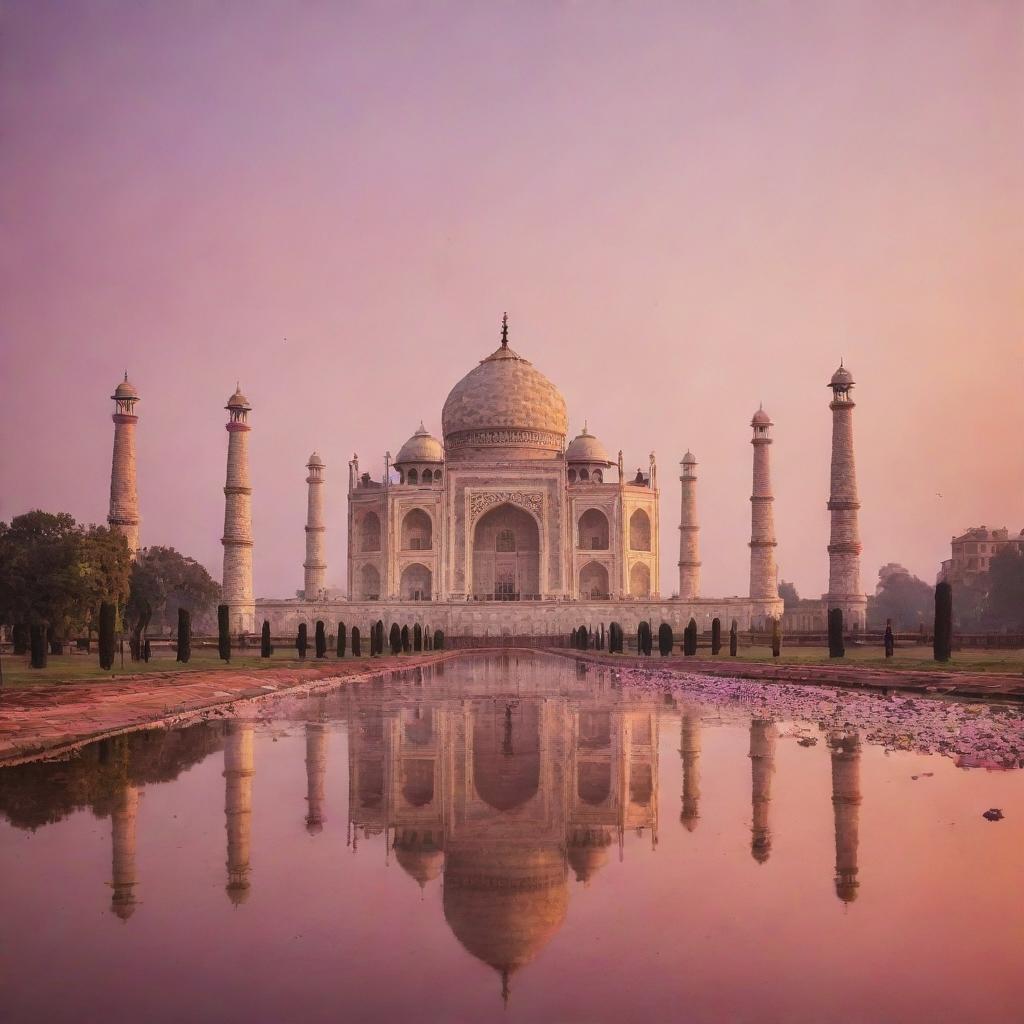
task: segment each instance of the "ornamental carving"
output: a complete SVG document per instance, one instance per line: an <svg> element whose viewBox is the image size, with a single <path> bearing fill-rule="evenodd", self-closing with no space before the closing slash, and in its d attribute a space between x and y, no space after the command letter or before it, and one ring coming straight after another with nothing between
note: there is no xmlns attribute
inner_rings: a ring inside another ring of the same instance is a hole
<svg viewBox="0 0 1024 1024"><path fill-rule="evenodd" d="M489 491L472 493L470 497L470 517L471 523L475 523L484 513L501 504L511 504L524 509L541 519L543 510L543 498L541 492L509 491Z"/></svg>
<svg viewBox="0 0 1024 1024"><path fill-rule="evenodd" d="M488 430L463 431L446 436L445 442L448 448L472 446L486 447L493 446L524 446L561 448L563 437L552 432L532 430L498 429Z"/></svg>

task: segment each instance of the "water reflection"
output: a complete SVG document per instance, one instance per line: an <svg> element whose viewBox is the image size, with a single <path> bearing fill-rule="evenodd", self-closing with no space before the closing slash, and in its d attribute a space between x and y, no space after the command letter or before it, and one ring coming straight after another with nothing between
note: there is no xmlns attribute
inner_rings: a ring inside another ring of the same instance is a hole
<svg viewBox="0 0 1024 1024"><path fill-rule="evenodd" d="M385 693L360 693L352 697L349 753L350 817L357 838L383 834L402 868L422 886L442 876L444 917L463 947L500 974L505 996L513 973L534 958L560 928L569 904L568 873L588 883L605 861L613 843L621 852L625 830L657 836L658 714L653 700L579 679L575 671L558 673L549 686L501 694L512 666L506 663L492 679L474 678L474 692L409 692L400 686Z"/></svg>
<svg viewBox="0 0 1024 1024"><path fill-rule="evenodd" d="M800 885L811 862L829 908L862 897L860 872L862 753L878 753L871 730L818 724L796 728L762 710L700 702L684 690L672 695L621 685L613 671L584 669L570 660L507 657L462 660L249 710L260 717L136 734L89 747L69 761L31 763L0 772L0 812L18 829L38 829L84 809L109 822L110 878L103 824L103 870L87 890L91 913L109 884L109 909L137 935L160 925L159 912L146 913L146 892L156 904L174 853L153 853L168 807L180 806L145 792L210 759L190 797L206 807L212 869L206 872L218 916L235 906L245 927L266 927L281 910L282 872L331 871L316 877L318 899L339 878L348 901L363 879L376 879L367 889L381 905L418 895L406 885L379 886L383 862L396 866L422 890L426 916L493 972L490 998L508 997L518 971L539 957L561 964L550 945L558 934L572 934L571 898L592 910L601 898L618 905L658 886L700 920L703 888L734 886L762 916L773 890L799 860ZM876 845L863 848L874 869L857 914L882 898L892 863L879 858L878 819L873 817ZM678 822L659 820L659 786L680 803ZM716 902L705 914L695 936L711 934L720 909ZM339 903L338 928L358 929L360 917ZM878 787L880 758L869 757L865 785ZM604 940L613 952L617 939L605 927ZM358 914L375 916L364 900ZM721 919L737 920L735 906Z"/></svg>

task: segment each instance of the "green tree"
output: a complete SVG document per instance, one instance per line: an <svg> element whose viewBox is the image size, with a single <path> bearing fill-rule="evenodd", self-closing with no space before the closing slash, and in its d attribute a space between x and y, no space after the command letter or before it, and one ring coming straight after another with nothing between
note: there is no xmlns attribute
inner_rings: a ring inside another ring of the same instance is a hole
<svg viewBox="0 0 1024 1024"><path fill-rule="evenodd" d="M844 626L843 611L839 608L828 609L827 618L829 658L840 658L845 657Z"/></svg>
<svg viewBox="0 0 1024 1024"><path fill-rule="evenodd" d="M176 661L187 664L191 655L191 613L185 608L179 608L178 613L177 642Z"/></svg>
<svg viewBox="0 0 1024 1024"><path fill-rule="evenodd" d="M436 629L433 635L433 650L444 650L444 634L442 630Z"/></svg>
<svg viewBox="0 0 1024 1024"><path fill-rule="evenodd" d="M219 657L226 662L230 662L231 654L231 645L229 625L229 606L223 603L218 605L217 613L218 623L218 645Z"/></svg>
<svg viewBox="0 0 1024 1024"><path fill-rule="evenodd" d="M729 642L730 657L736 657L738 653L738 636L737 621L733 619L730 627Z"/></svg>
<svg viewBox="0 0 1024 1024"><path fill-rule="evenodd" d="M261 630L261 658L270 658L272 653L271 640L271 632L270 625L268 620L264 620Z"/></svg>
<svg viewBox="0 0 1024 1024"><path fill-rule="evenodd" d="M672 650L674 640L671 625L663 621L659 626L658 635L658 642L659 654L664 657L668 656Z"/></svg>
<svg viewBox="0 0 1024 1024"><path fill-rule="evenodd" d="M355 659L361 657L361 637L359 628L355 625L352 629L351 639L352 655Z"/></svg>
<svg viewBox="0 0 1024 1024"><path fill-rule="evenodd" d="M951 656L952 646L952 618L953 608L952 587L948 582L942 581L936 586L934 596L934 628L933 651L935 660L941 662L948 662Z"/></svg>
<svg viewBox="0 0 1024 1024"><path fill-rule="evenodd" d="M988 595L984 615L984 621L988 628L1006 630L1013 632L1024 632L1024 554L1015 548L1005 547L994 556L990 562Z"/></svg>
<svg viewBox="0 0 1024 1024"><path fill-rule="evenodd" d="M325 625L322 620L318 620L315 625L315 635L314 639L315 651L315 657L320 660L326 656L327 645L325 629Z"/></svg>
<svg viewBox="0 0 1024 1024"><path fill-rule="evenodd" d="M402 649L402 643L401 630L397 623L393 623L389 632L389 644L392 655L398 655Z"/></svg>
<svg viewBox="0 0 1024 1024"><path fill-rule="evenodd" d="M98 618L99 647L99 663L101 668L105 670L111 669L114 663L115 651L116 608L111 602L103 602L100 606Z"/></svg>
<svg viewBox="0 0 1024 1024"><path fill-rule="evenodd" d="M150 624L158 628L170 627L172 623L172 609L186 608L194 615L201 615L210 610L220 595L220 587L203 566L195 560L180 553L172 547L153 546L143 550L132 565L126 615L126 620L131 633L132 656L137 658L142 635Z"/></svg>
<svg viewBox="0 0 1024 1024"><path fill-rule="evenodd" d="M305 659L308 647L308 631L306 623L302 622L298 627L296 642L296 648L299 659Z"/></svg>
<svg viewBox="0 0 1024 1024"><path fill-rule="evenodd" d="M344 658L346 653L346 644L347 640L346 631L346 626L343 621L339 621L337 635L337 658Z"/></svg>
<svg viewBox="0 0 1024 1024"><path fill-rule="evenodd" d="M46 626L54 640L95 625L102 601L124 606L131 556L123 536L105 527L81 527L70 515L33 511L12 519L10 524L0 523L0 622L29 626L35 624Z"/></svg>
<svg viewBox="0 0 1024 1024"><path fill-rule="evenodd" d="M711 647L711 652L714 657L720 653L722 644L721 629L721 622L720 618L716 617L712 620Z"/></svg>
<svg viewBox="0 0 1024 1024"><path fill-rule="evenodd" d="M773 658L777 658L781 655L782 637L780 619L777 617L772 617L772 633L771 638L772 652Z"/></svg>
<svg viewBox="0 0 1024 1024"><path fill-rule="evenodd" d="M908 572L893 572L880 579L876 594L869 596L867 613L869 629L883 629L887 619L891 619L896 632L917 630L922 622L927 622L932 611L933 591L929 584Z"/></svg>
<svg viewBox="0 0 1024 1024"><path fill-rule="evenodd" d="M416 653L422 651L423 647L423 632L422 628L419 624L415 624L413 631L413 649Z"/></svg>
<svg viewBox="0 0 1024 1024"><path fill-rule="evenodd" d="M797 590L794 583L787 581L780 581L778 588L779 596L784 600L784 608L788 610L798 605L800 600Z"/></svg>

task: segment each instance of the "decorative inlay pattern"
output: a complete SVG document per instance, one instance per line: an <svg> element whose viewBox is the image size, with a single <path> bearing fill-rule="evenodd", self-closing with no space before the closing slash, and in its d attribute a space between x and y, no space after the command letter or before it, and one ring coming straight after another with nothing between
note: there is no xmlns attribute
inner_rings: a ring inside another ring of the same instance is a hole
<svg viewBox="0 0 1024 1024"><path fill-rule="evenodd" d="M508 490L504 491L473 492L470 497L470 516L471 524L475 523L484 513L497 506L506 503L515 505L528 511L538 517L542 517L543 505L543 497L541 492L531 492Z"/></svg>
<svg viewBox="0 0 1024 1024"><path fill-rule="evenodd" d="M446 436L446 444L449 449L468 447L524 446L550 448L561 451L564 436L552 432L536 430L494 429L484 430L461 431Z"/></svg>

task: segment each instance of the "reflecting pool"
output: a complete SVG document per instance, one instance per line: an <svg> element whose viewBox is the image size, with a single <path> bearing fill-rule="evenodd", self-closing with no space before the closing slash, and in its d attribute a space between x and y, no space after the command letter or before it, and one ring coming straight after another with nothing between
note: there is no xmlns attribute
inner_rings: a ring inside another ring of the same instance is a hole
<svg viewBox="0 0 1024 1024"><path fill-rule="evenodd" d="M67 761L29 763L0 771L0 1015L4 1021L967 1021L1021 1021L1024 1002L1024 773L1008 768L1022 741L1019 710L783 688L723 689L720 681L663 682L540 654L467 657L365 683L251 706L247 714L171 731L143 732L93 745ZM937 721L961 737L970 725L990 751L966 752L942 737ZM982 818L988 808L1001 808L1003 821Z"/></svg>

